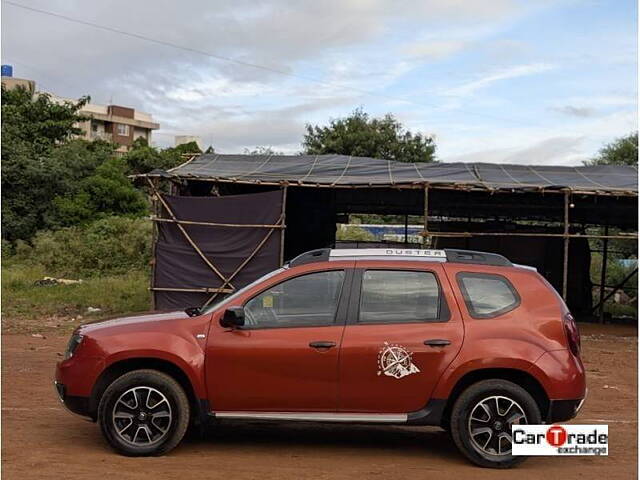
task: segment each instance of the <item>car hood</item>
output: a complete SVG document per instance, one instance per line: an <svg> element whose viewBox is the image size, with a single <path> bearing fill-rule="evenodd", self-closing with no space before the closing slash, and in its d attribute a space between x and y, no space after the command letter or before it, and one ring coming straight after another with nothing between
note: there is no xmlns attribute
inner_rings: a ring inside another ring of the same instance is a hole
<svg viewBox="0 0 640 480"><path fill-rule="evenodd" d="M174 311L170 312L153 312L143 313L122 317L118 317L107 319L97 320L83 324L78 329L78 333L83 334L94 333L108 329L134 327L138 326L143 327L149 324L185 319L190 317L183 311Z"/></svg>

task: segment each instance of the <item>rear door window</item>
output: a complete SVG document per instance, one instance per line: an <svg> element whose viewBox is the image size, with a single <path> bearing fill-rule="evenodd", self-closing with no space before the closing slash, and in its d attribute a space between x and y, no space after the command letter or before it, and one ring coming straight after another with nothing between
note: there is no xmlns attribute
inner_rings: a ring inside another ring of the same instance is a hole
<svg viewBox="0 0 640 480"><path fill-rule="evenodd" d="M434 322L447 320L441 313L441 294L439 285L435 275L431 272L417 271L382 270L365 270L362 274L362 283L358 323L393 323Z"/></svg>
<svg viewBox="0 0 640 480"><path fill-rule="evenodd" d="M495 274L473 273L457 273L457 280L470 315L475 318L493 318L508 312L516 308L520 303L520 298L516 290L508 279L500 275Z"/></svg>

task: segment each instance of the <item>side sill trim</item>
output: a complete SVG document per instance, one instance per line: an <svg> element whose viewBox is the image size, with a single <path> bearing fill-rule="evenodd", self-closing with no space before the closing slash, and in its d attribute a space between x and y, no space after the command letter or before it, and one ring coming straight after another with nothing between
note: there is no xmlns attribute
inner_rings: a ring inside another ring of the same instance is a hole
<svg viewBox="0 0 640 480"><path fill-rule="evenodd" d="M348 422L385 423L406 423L408 418L408 414L370 414L348 413L330 413L316 412L312 413L300 412L261 412L239 411L224 411L222 412L213 412L210 414L216 418L246 419L269 420L305 421L328 422Z"/></svg>

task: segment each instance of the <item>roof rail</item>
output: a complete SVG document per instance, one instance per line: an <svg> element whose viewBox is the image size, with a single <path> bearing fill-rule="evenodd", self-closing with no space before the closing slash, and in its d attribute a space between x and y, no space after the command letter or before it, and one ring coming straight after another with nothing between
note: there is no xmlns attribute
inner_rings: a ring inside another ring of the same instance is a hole
<svg viewBox="0 0 640 480"><path fill-rule="evenodd" d="M472 264L499 266L514 266L511 262L500 254L454 249L414 249L390 248L344 249L334 249L324 248L310 251L300 254L288 263L291 267L324 261L333 260L362 259L366 258L371 260L388 259L403 259Z"/></svg>
<svg viewBox="0 0 640 480"><path fill-rule="evenodd" d="M457 249L444 249L447 257L447 261L451 263L457 263L476 264L496 266L513 266L512 262L503 256L499 254Z"/></svg>

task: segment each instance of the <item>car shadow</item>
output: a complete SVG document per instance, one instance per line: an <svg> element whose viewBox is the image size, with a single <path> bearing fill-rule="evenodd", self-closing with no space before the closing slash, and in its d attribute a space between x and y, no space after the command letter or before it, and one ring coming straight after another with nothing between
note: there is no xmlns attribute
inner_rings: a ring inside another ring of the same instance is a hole
<svg viewBox="0 0 640 480"><path fill-rule="evenodd" d="M212 423L202 435L193 434L186 439L186 443L193 446L206 444L232 448L246 448L268 446L280 451L287 451L301 447L314 448L338 448L367 450L369 454L376 449L386 453L396 451L402 455L436 456L440 458L448 458L457 463L466 463L458 451L448 433L436 427L410 427L406 426L341 424L301 422L247 421L222 420Z"/></svg>

